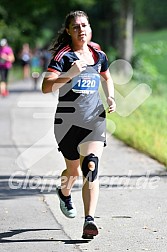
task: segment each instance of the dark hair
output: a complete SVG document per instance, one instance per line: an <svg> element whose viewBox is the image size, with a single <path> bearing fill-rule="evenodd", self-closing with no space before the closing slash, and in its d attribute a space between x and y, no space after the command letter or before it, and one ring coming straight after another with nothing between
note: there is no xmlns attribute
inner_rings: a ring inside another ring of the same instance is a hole
<svg viewBox="0 0 167 252"><path fill-rule="evenodd" d="M83 16L87 18L88 22L89 20L87 15L84 11L80 11L76 10L78 11L72 11L68 14L67 15L64 24L62 28L58 33L58 35L56 39L53 43L50 49L53 55L54 56L58 49L63 45L71 44L71 36L67 33L66 28L69 28L70 23L78 17L79 17Z"/></svg>

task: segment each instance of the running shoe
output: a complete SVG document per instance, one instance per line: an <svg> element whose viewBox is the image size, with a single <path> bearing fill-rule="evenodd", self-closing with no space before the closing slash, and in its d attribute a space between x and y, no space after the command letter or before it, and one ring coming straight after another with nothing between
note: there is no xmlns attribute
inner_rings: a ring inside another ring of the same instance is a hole
<svg viewBox="0 0 167 252"><path fill-rule="evenodd" d="M71 218L75 218L77 213L76 210L76 209L72 201L71 196L71 195L66 199L65 200L60 197L60 190L62 189L58 188L57 187L56 191L60 201L60 208L62 212L66 217Z"/></svg>
<svg viewBox="0 0 167 252"><path fill-rule="evenodd" d="M98 229L94 221L95 220L85 220L85 222L83 228L83 233L82 238L85 239L93 239L94 237L94 236L98 235Z"/></svg>
<svg viewBox="0 0 167 252"><path fill-rule="evenodd" d="M5 90L1 91L2 98L3 97L5 97L9 95L9 91L8 90Z"/></svg>

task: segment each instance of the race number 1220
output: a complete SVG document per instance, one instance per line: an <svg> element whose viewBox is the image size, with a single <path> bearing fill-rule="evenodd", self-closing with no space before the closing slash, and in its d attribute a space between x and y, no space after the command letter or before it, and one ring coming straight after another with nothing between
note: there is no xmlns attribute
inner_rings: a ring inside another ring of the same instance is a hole
<svg viewBox="0 0 167 252"><path fill-rule="evenodd" d="M96 83L96 81L95 80L87 79L81 79L77 81L77 86L82 88L86 88L93 87L91 88L95 87Z"/></svg>

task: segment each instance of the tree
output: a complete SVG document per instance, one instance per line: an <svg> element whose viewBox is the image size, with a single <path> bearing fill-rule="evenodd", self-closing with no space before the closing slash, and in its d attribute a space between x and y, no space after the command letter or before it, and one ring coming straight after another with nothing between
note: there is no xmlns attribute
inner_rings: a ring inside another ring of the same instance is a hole
<svg viewBox="0 0 167 252"><path fill-rule="evenodd" d="M149 30L156 29L162 29L167 27L167 1L165 0L161 0L160 2L156 0L142 0L138 1L136 0L135 3L135 20L136 28L139 29L145 30L145 29Z"/></svg>
<svg viewBox="0 0 167 252"><path fill-rule="evenodd" d="M161 4L156 0L102 0L63 0L59 1L51 0L46 1L44 0L37 1L31 0L26 1L18 0L12 1L0 0L0 37L7 37L9 41L15 49L20 47L25 42L29 42L30 45L34 46L39 40L44 44L49 44L56 35L64 20L65 15L71 10L81 9L87 12L90 19L93 30L93 40L97 41L105 51L114 51L113 48L117 50L117 57L122 58L128 61L131 61L133 48L133 15L135 18L135 28L148 29L158 28L158 29L166 27L167 23L166 15L167 15L167 0L161 0Z"/></svg>
<svg viewBox="0 0 167 252"><path fill-rule="evenodd" d="M119 57L127 61L131 62L133 51L133 5L132 0L121 0L120 3L120 13L119 32L118 45Z"/></svg>

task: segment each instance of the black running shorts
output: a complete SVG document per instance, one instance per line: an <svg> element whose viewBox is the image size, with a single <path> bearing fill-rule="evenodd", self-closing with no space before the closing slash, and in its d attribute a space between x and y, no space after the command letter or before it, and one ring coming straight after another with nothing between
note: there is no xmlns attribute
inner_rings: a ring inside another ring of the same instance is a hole
<svg viewBox="0 0 167 252"><path fill-rule="evenodd" d="M82 127L75 125L71 125L66 124L66 127L62 127L62 125L59 121L55 119L55 123L54 128L55 137L59 147L58 150L61 151L64 157L69 160L74 160L79 159L80 156L79 151L79 144L89 141L99 141L104 142L104 147L106 144L106 122L105 118L99 117L98 119L93 122L87 124L87 127Z"/></svg>
<svg viewBox="0 0 167 252"><path fill-rule="evenodd" d="M9 69L1 68L0 71L0 81L3 82L7 82L8 77L8 73Z"/></svg>

